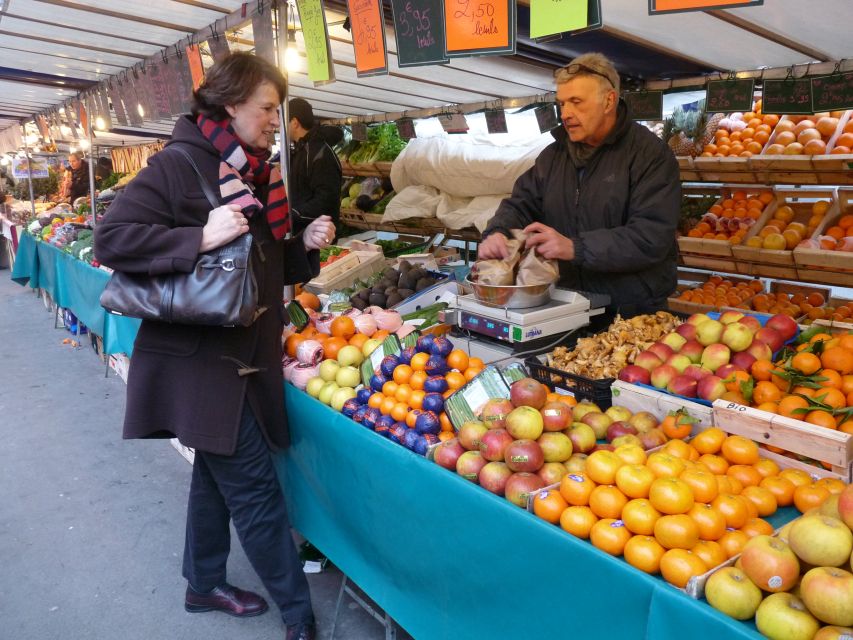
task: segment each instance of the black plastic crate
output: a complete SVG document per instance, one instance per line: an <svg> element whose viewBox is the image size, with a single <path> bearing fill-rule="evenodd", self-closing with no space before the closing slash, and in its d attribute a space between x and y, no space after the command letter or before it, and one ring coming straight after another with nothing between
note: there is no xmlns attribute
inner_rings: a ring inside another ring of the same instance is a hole
<svg viewBox="0 0 853 640"><path fill-rule="evenodd" d="M610 387L615 378L595 380L553 368L546 365L535 356L531 356L524 362L532 377L547 386L553 391L557 387L571 392L578 400L588 400L594 403L603 410L610 407L612 402Z"/></svg>

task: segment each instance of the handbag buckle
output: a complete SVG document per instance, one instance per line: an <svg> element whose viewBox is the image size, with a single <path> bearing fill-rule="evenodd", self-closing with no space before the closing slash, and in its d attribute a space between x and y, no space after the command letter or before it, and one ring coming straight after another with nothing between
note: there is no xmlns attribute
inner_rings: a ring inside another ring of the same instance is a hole
<svg viewBox="0 0 853 640"><path fill-rule="evenodd" d="M223 270L228 272L233 271L236 267L233 259L226 259L221 262L220 266Z"/></svg>

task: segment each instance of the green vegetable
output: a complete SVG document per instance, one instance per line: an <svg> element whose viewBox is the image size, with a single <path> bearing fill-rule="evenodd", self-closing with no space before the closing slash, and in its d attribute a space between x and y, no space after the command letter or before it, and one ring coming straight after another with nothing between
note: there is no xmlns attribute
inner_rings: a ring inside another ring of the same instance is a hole
<svg viewBox="0 0 853 640"><path fill-rule="evenodd" d="M346 248L332 245L326 248L320 249L320 263L327 261L331 256L339 255L344 252Z"/></svg>
<svg viewBox="0 0 853 640"><path fill-rule="evenodd" d="M120 179L126 175L125 173L117 172L112 172L109 176L105 178L101 181L99 189L103 191L108 189L115 185Z"/></svg>

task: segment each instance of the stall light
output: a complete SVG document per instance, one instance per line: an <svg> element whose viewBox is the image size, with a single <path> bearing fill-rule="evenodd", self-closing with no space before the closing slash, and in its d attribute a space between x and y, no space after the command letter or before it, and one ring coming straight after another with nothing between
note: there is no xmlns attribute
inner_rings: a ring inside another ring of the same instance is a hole
<svg viewBox="0 0 853 640"><path fill-rule="evenodd" d="M103 118L101 117L97 117L95 121L95 127L99 130L106 130L106 124Z"/></svg>
<svg viewBox="0 0 853 640"><path fill-rule="evenodd" d="M84 139L80 140L80 146L81 150L85 151L89 149L89 142L87 139Z"/></svg>
<svg viewBox="0 0 853 640"><path fill-rule="evenodd" d="M65 137L70 136L72 132L70 128L66 124L65 126L64 124L60 126L60 132L64 138Z"/></svg>
<svg viewBox="0 0 853 640"><path fill-rule="evenodd" d="M65 115L66 111L64 107L63 107L59 109L59 113L63 115Z"/></svg>
<svg viewBox="0 0 853 640"><path fill-rule="evenodd" d="M145 116L145 112L143 106L140 104L138 104L137 110L140 117L144 117Z"/></svg>
<svg viewBox="0 0 853 640"><path fill-rule="evenodd" d="M69 154L72 154L76 152L77 150L75 146L70 146L69 149Z"/></svg>
<svg viewBox="0 0 853 640"><path fill-rule="evenodd" d="M10 159L5 154L0 160L0 165L4 166L8 166L10 163Z"/></svg>

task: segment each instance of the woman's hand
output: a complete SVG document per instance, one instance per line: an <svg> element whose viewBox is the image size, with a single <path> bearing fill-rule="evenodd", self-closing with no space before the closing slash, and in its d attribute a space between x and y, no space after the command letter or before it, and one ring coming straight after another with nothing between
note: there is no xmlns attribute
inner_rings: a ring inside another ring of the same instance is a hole
<svg viewBox="0 0 853 640"><path fill-rule="evenodd" d="M310 223L303 233L303 243L307 250L318 250L329 246L335 236L335 227L331 217L323 215L317 218Z"/></svg>
<svg viewBox="0 0 853 640"><path fill-rule="evenodd" d="M229 243L241 235L249 231L248 221L243 214L240 206L231 204L219 207L210 211L207 224L203 228L201 245L199 251L206 252Z"/></svg>

